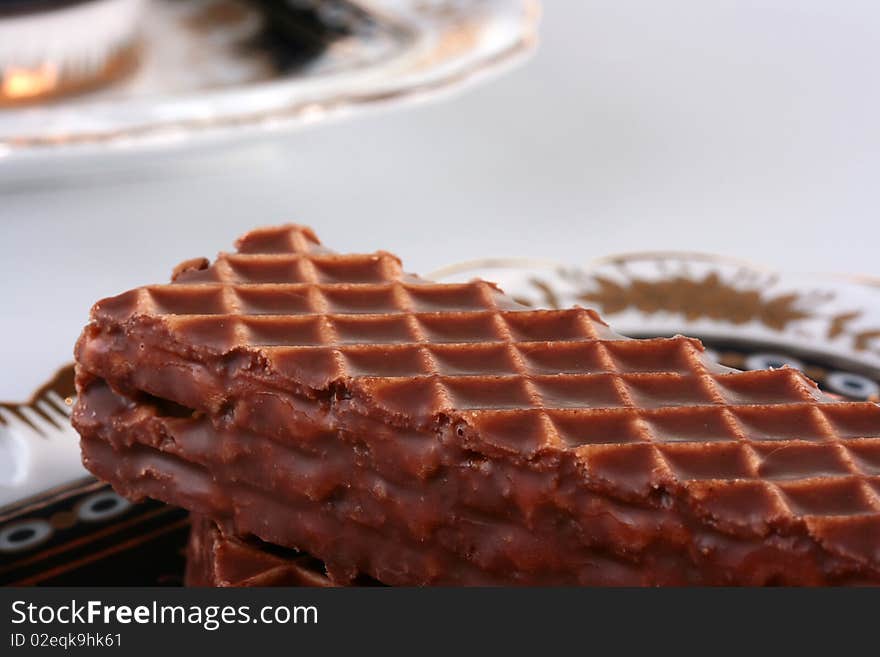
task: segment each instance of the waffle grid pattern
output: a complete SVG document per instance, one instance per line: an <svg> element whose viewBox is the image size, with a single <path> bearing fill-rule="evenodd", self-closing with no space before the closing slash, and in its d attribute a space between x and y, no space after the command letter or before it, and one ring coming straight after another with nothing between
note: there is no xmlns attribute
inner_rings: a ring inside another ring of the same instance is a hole
<svg viewBox="0 0 880 657"><path fill-rule="evenodd" d="M685 337L632 341L615 334L591 311L578 308L560 311L532 311L517 305L488 283L437 284L403 274L398 260L389 254L337 255L322 247L308 228L288 226L252 232L240 241L238 254L222 254L210 268L183 270L173 284L144 287L100 303L97 313L119 320L136 315L160 315L180 340L223 352L242 347L259 349L278 371L317 384L353 377L384 410L429 416L453 412L466 421L486 443L513 454L533 454L541 450L574 451L597 478L642 492L661 480L685 485L723 516L726 506L762 510L765 516L790 520L844 516L880 516L880 407L869 403L832 403L797 371L731 372L706 360L698 342Z"/></svg>

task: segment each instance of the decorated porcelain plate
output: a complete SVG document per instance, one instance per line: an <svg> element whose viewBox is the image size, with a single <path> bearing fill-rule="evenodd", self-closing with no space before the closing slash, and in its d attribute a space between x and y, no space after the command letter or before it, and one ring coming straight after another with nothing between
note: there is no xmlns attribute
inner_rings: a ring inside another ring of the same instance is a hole
<svg viewBox="0 0 880 657"><path fill-rule="evenodd" d="M379 105L386 105L453 89L521 58L534 46L539 12L536 0L304 0L289 3L236 0L139 0L143 5L137 67L132 74L92 92L67 96L40 104L0 108L0 166L53 163L77 155L104 155L117 151L137 151L242 136L265 130L289 129Z"/></svg>
<svg viewBox="0 0 880 657"><path fill-rule="evenodd" d="M760 369L788 365L800 368L829 392L850 399L880 399L880 281L806 274L785 274L714 256L670 253L611 256L582 267L527 260L485 260L453 265L433 273L432 278L457 282L477 277L494 281L524 304L535 307L563 307L576 304L596 308L617 331L635 337L663 336L681 333L701 338L722 364L741 369ZM88 476L79 461L78 440L68 421L73 397L72 370L68 365L24 403L0 405L0 583L43 584L180 584L188 519L183 511L155 502L131 504Z"/></svg>

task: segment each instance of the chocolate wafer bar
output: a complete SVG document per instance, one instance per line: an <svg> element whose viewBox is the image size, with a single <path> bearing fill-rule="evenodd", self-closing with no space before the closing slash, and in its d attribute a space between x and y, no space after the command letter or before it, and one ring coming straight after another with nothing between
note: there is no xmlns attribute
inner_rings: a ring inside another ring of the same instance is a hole
<svg viewBox="0 0 880 657"><path fill-rule="evenodd" d="M795 369L740 373L710 362L698 341L683 337L634 341L613 333L590 309L534 310L519 305L489 283L439 284L404 273L391 254L341 255L326 250L306 227L284 226L253 231L239 240L237 253L181 264L171 284L142 287L98 303L76 349L79 398L74 414L86 466L128 497L151 496L205 515L235 534L305 551L323 561L334 580L344 582L363 572L386 584L848 584L880 582L880 407L873 403L833 401Z"/></svg>

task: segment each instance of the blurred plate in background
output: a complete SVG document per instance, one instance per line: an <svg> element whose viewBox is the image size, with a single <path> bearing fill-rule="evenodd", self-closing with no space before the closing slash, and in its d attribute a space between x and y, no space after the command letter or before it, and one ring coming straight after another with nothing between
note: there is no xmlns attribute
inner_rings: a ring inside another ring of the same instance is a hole
<svg viewBox="0 0 880 657"><path fill-rule="evenodd" d="M476 77L519 59L534 46L538 17L537 0L389 0L362 2L343 0L252 0L146 0L138 68L131 76L97 91L33 105L0 109L0 173L33 164L41 170L70 164L70 157L157 149L242 137L258 131L288 129L378 105L386 105L460 87Z"/></svg>

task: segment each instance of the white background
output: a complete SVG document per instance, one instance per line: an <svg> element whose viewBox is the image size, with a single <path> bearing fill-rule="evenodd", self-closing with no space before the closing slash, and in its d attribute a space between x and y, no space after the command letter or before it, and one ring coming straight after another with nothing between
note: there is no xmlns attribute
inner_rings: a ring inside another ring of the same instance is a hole
<svg viewBox="0 0 880 657"><path fill-rule="evenodd" d="M876 77L880 53L880 3L875 1L615 0L606 2L549 0L545 3L541 48L527 65L457 97L262 140L246 148L167 160L144 171L52 181L0 180L0 399L23 398L66 360L92 301L138 284L165 280L177 261L229 248L234 237L255 225L295 220L313 225L327 244L341 250L389 249L401 255L410 270L427 271L447 263L483 256L540 256L575 262L621 251L675 249L717 252L788 270L880 274L877 213L880 176L880 93Z"/></svg>

